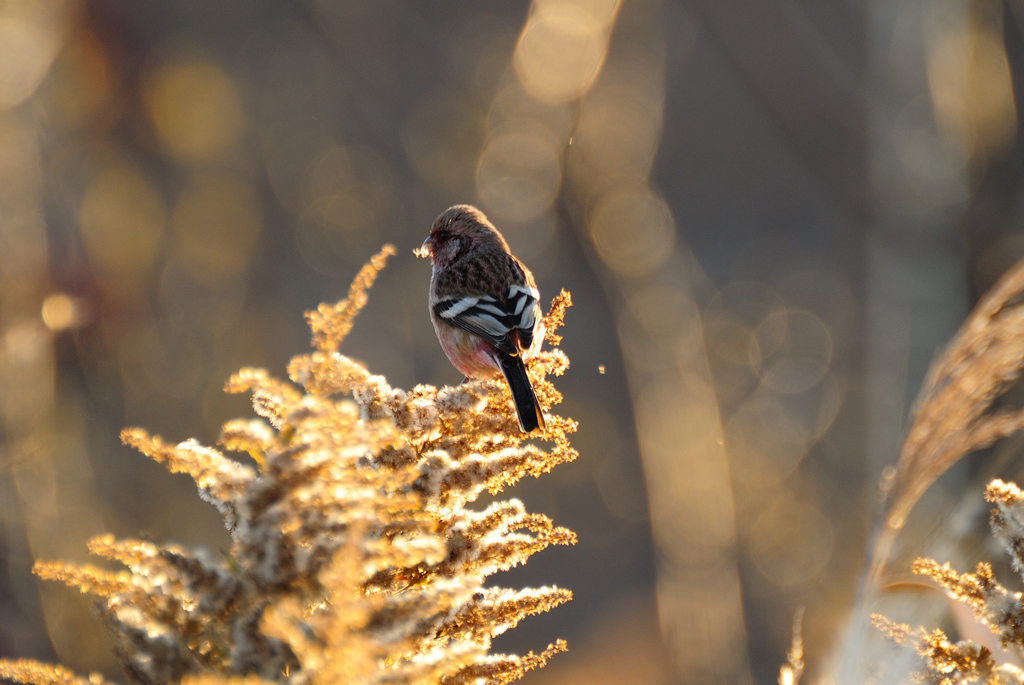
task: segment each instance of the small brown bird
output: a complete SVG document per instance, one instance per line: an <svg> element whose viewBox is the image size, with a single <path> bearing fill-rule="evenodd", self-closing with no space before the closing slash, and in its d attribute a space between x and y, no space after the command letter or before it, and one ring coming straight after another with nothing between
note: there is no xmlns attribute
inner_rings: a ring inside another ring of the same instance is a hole
<svg viewBox="0 0 1024 685"><path fill-rule="evenodd" d="M469 205L455 205L438 217L418 254L431 256L433 268L429 296L429 311L434 328L446 356L467 379L486 379L501 373L509 386L521 430L527 433L546 426L544 417L524 365L540 348L544 336L538 293L532 274L511 252L504 238L479 209Z"/></svg>

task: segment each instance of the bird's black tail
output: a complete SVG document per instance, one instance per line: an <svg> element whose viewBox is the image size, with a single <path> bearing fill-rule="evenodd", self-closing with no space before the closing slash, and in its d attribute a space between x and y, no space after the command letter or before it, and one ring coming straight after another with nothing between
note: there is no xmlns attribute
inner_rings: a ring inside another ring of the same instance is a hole
<svg viewBox="0 0 1024 685"><path fill-rule="evenodd" d="M498 357L502 372L509 387L515 407L520 427L523 432L529 433L536 429L545 427L545 421L524 364L521 357L499 353Z"/></svg>

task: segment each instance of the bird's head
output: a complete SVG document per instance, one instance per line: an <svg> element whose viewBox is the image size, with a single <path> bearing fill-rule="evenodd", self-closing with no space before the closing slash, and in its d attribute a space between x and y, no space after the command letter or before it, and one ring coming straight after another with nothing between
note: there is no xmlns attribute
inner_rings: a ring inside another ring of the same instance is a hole
<svg viewBox="0 0 1024 685"><path fill-rule="evenodd" d="M503 237L480 210L470 205L455 205L444 212L436 219L427 238L417 252L419 256L430 256L434 266L444 268L458 260L462 256L480 249L496 248L507 252L509 248Z"/></svg>

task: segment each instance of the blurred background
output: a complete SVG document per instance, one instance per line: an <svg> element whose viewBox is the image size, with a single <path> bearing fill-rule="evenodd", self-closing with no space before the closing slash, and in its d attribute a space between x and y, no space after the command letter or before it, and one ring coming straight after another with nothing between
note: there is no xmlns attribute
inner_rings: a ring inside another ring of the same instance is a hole
<svg viewBox="0 0 1024 685"><path fill-rule="evenodd" d="M240 366L261 366L282 377L288 358L309 348L303 311L341 298L358 267L386 241L399 247L342 349L399 387L461 381L438 347L426 311L429 264L412 256L439 212L460 201L481 205L535 275L546 301L564 287L574 295L563 343L573 365L560 383L564 414L579 420L579 460L510 492L580 535L576 548L550 549L495 583L569 586L576 600L497 639L496 650L522 653L564 636L572 649L524 683L768 683L776 680L800 606L809 682L834 673L878 501L876 482L896 454L906 415L927 366L979 296L1024 253L1021 207L1024 172L1016 101L1024 80L1024 3L1019 0L379 0L61 0L10 2L0 3L0 656L40 658L118 676L105 636L86 599L29 575L34 558L86 561L86 539L107 531L223 550L230 544L216 512L197 498L193 483L118 445L121 426L142 426L175 442L193 437L211 445L223 420L251 414L246 398L222 394L223 381ZM1019 442L1010 441L952 470L920 503L900 540L891 572L898 582L911 555L936 549L962 568L985 554L980 480L989 475L1020 476ZM939 593L917 588L912 593L946 611Z"/></svg>

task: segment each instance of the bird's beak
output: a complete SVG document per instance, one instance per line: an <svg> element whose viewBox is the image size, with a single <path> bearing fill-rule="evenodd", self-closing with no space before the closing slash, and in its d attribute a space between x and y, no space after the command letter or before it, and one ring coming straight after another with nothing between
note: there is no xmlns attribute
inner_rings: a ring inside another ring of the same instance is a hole
<svg viewBox="0 0 1024 685"><path fill-rule="evenodd" d="M415 256L424 258L432 256L435 245L433 238L428 236L421 246L414 251Z"/></svg>

